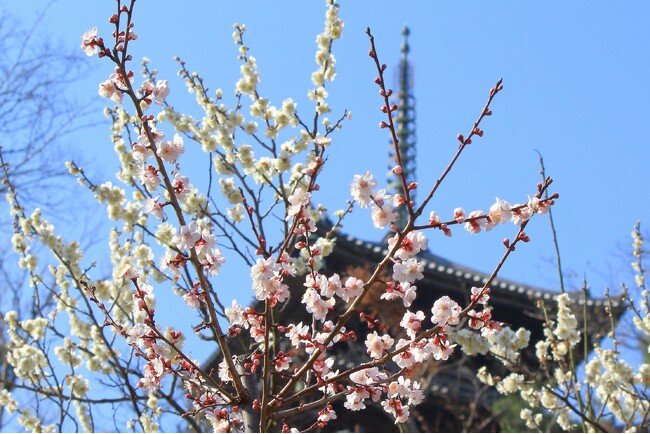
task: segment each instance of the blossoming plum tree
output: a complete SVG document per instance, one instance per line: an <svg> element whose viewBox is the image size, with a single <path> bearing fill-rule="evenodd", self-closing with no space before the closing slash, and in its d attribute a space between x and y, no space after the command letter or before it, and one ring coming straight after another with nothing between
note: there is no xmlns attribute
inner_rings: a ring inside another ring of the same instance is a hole
<svg viewBox="0 0 650 434"><path fill-rule="evenodd" d="M524 203L513 205L498 199L486 212L455 209L448 220L427 206L466 147L483 135L482 122L491 115L491 102L503 88L500 79L490 91L487 102L467 135L458 134L458 151L420 204L412 200L413 191L422 188L403 172L393 115L398 110L384 81L385 65L381 63L369 28L369 56L375 68L384 119L379 126L390 133L398 163L391 172L401 183L402 192L390 195L369 172L354 177L350 190L352 197L331 228L324 228L325 209L315 204L320 173L325 170L328 152L336 152L335 134L350 116L345 110L335 122L330 121L327 86L337 76L333 46L344 30L337 2L328 0L324 31L317 36L316 68L311 77L314 87L307 93L314 104L306 118L291 98L276 106L260 93L258 65L244 42L246 26L235 24L233 36L241 63L241 77L235 87L236 105L228 107L220 90L210 93L202 77L189 71L181 59L179 73L201 109L201 119L176 111L170 100L172 85L143 61L142 80L133 72L129 47L139 38L135 31L135 1L117 1L117 11L109 19L115 29L110 37L101 37L95 27L82 36L81 50L112 66L108 79L99 85L99 95L117 105L105 111L113 120L112 137L121 165L116 182L95 183L77 164L69 163L70 172L92 191L115 223L109 239L112 275L107 278L95 277L93 267L84 263L79 242L65 242L37 209L28 215L5 170L14 223L13 245L30 274L34 293L51 292L59 304L49 312L37 310L36 318L20 319L14 311L4 314L11 342L9 358L19 380L15 386L59 406L60 418L48 425L38 410L4 389L0 399L7 408L20 413L19 423L31 430L61 430L72 424L85 431L99 430L100 405L131 409L127 427L148 431L157 430L166 414L181 416L192 429L201 430L208 426L216 431L323 430L337 415L331 403L341 400L348 411L361 411L375 401L400 424L408 421L411 408L423 401L423 391L413 368L427 359L447 360L459 344L470 352L470 342L492 342L493 352L516 343L506 359L528 344L526 331L513 331L493 319L489 305L491 283L516 245L530 241L524 230L533 216L547 212L559 195L547 193L552 181L546 177ZM359 337L349 328L371 286L383 285L382 300L401 300L408 309L416 298L423 267L417 255L427 247L426 231L440 230L447 237L458 224L474 235L511 221L516 225L516 236L504 239L504 253L486 284L472 288L466 307L445 296L436 301L428 312L407 310L399 324L403 331L398 337L376 328ZM369 208L373 226L391 229L387 253L367 279L323 273L321 265L333 249L339 224L354 206ZM248 264L255 303L249 306L225 299L213 280L226 260L225 248ZM200 321L197 326L165 325L156 314L156 294L160 287L171 287ZM217 372L208 371L184 350L184 335L194 333L212 344L221 357ZM190 147L198 147L211 158L212 170L206 190L201 190L184 158ZM366 362L348 369L339 364L332 348L340 341L354 342L368 355ZM51 283L35 270L32 244L43 243L53 255ZM290 298L299 299L310 319L309 323L281 322L279 312ZM568 330L552 335L574 346L577 333L561 303L559 319ZM111 385L110 393L101 397L91 395L92 381ZM409 218L404 228L395 224L399 207L407 210ZM221 196L213 195L217 182Z"/></svg>

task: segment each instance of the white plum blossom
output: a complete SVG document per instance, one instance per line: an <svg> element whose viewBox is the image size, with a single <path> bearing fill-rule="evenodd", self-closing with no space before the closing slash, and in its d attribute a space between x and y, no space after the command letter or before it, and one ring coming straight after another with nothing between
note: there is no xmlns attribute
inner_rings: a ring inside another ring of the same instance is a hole
<svg viewBox="0 0 650 434"><path fill-rule="evenodd" d="M386 399L381 402L382 406L387 413L391 415L395 418L395 423L405 423L408 419L410 415L409 409L408 405L403 405L400 399Z"/></svg>
<svg viewBox="0 0 650 434"><path fill-rule="evenodd" d="M179 156L183 154L185 150L182 136L178 134L175 134L173 140L174 141L162 141L158 142L157 147L157 153L160 158L164 161L171 163L177 160Z"/></svg>
<svg viewBox="0 0 650 434"><path fill-rule="evenodd" d="M480 312L476 312L473 308L467 312L468 320L469 318L468 324L470 328L479 330L482 329L486 324L490 324L491 316L491 309L485 309Z"/></svg>
<svg viewBox="0 0 650 434"><path fill-rule="evenodd" d="M393 206L390 203L386 202L381 206L372 206L371 216L372 220L374 226L381 229L393 223L397 219L398 215L394 210Z"/></svg>
<svg viewBox="0 0 650 434"><path fill-rule="evenodd" d="M162 106L165 100L170 93L168 82L167 80L161 80L157 81L155 85L150 81L148 80L143 83L142 87L153 99L153 100L157 105Z"/></svg>
<svg viewBox="0 0 650 434"><path fill-rule="evenodd" d="M280 351L276 357L275 361L275 365L276 369L279 372L288 370L292 361L291 357L281 352Z"/></svg>
<svg viewBox="0 0 650 434"><path fill-rule="evenodd" d="M404 307L410 307L416 297L417 293L416 294L417 287L407 282L395 284L393 283L387 286L386 291L379 298L386 300L391 300L402 299Z"/></svg>
<svg viewBox="0 0 650 434"><path fill-rule="evenodd" d="M232 300L231 307L227 307L225 310L225 314L227 318L231 325L236 326L240 326L248 328L249 324L244 317L244 309L238 304L236 300Z"/></svg>
<svg viewBox="0 0 650 434"><path fill-rule="evenodd" d="M205 414L206 419L210 422L214 433L226 433L231 432L232 426L231 420L227 417L216 416L221 411L217 409L211 411L206 411Z"/></svg>
<svg viewBox="0 0 650 434"><path fill-rule="evenodd" d="M452 353L457 344L451 344L446 336L439 335L433 338L428 339L426 347L426 351L432 355L435 360L447 360Z"/></svg>
<svg viewBox="0 0 650 434"><path fill-rule="evenodd" d="M120 105L123 103L123 96L122 92L118 87L119 80L117 74L114 73L110 75L109 79L101 83L100 83L98 92L100 96L106 98L110 99L117 104Z"/></svg>
<svg viewBox="0 0 650 434"><path fill-rule="evenodd" d="M464 226L465 230L466 230L472 234L478 234L481 230L486 228L487 220L484 218L476 218L483 215L483 210L477 210L471 212L468 217Z"/></svg>
<svg viewBox="0 0 650 434"><path fill-rule="evenodd" d="M379 383L388 378L386 373L382 371L377 367L371 367L362 369L351 374L349 378L353 382L359 385L373 385Z"/></svg>
<svg viewBox="0 0 650 434"><path fill-rule="evenodd" d="M166 250L165 254L160 260L160 265L161 271L170 270L176 279L181 276L181 268L186 264L187 258L177 253L170 250Z"/></svg>
<svg viewBox="0 0 650 434"><path fill-rule="evenodd" d="M276 273L280 271L280 264L271 257L266 259L258 258L257 262L251 268L251 277L253 280L253 285L256 286L260 282L272 278Z"/></svg>
<svg viewBox="0 0 650 434"><path fill-rule="evenodd" d="M346 395L346 402L344 403L344 407L352 411L359 411L366 408L364 401L371 396L365 388L358 388L348 387L348 392Z"/></svg>
<svg viewBox="0 0 650 434"><path fill-rule="evenodd" d="M134 326L127 330L127 334L126 341L129 345L133 344L139 347L144 347L144 336L151 332L151 329L143 323L135 323Z"/></svg>
<svg viewBox="0 0 650 434"><path fill-rule="evenodd" d="M488 215L491 221L487 224L486 230L490 230L493 226L499 224L503 224L507 222L511 219L511 207L509 203L496 198L496 202L490 207Z"/></svg>
<svg viewBox="0 0 650 434"><path fill-rule="evenodd" d="M194 290L187 293L183 296L183 299L187 306L191 309L195 309L199 307L201 302L200 299L199 294L195 291Z"/></svg>
<svg viewBox="0 0 650 434"><path fill-rule="evenodd" d="M309 203L311 195L306 189L298 187L288 198L290 205L287 211L287 220L295 216L299 213L302 208L306 207Z"/></svg>
<svg viewBox="0 0 650 434"><path fill-rule="evenodd" d="M580 342L581 336L580 332L577 328L578 324L577 320L570 307L570 297L565 293L558 296L557 300L558 308L558 313L556 322L556 326L553 330L553 334L559 339L568 341L570 344L574 345Z"/></svg>
<svg viewBox="0 0 650 434"><path fill-rule="evenodd" d="M416 335L421 330L422 322L425 318L425 314L421 311L418 311L415 313L407 310L404 315L399 325L406 330L407 334L411 339L415 339Z"/></svg>
<svg viewBox="0 0 650 434"><path fill-rule="evenodd" d="M331 369L334 365L335 361L333 357L326 358L325 354L321 354L315 362L313 369L322 376L328 375L331 371Z"/></svg>
<svg viewBox="0 0 650 434"><path fill-rule="evenodd" d="M159 196L152 198L147 198L143 212L146 214L150 214L154 215L157 219L162 221L166 216L165 212L162 205L158 202Z"/></svg>
<svg viewBox="0 0 650 434"><path fill-rule="evenodd" d="M233 381L232 375L227 362L225 361L227 360L223 360L219 363L218 368L218 376L221 381L225 383L229 383Z"/></svg>
<svg viewBox="0 0 650 434"><path fill-rule="evenodd" d="M489 300L490 288L476 287L471 287L471 301L476 303L486 305Z"/></svg>
<svg viewBox="0 0 650 434"><path fill-rule="evenodd" d="M334 330L334 325L331 319L323 322L321 331L315 331L313 337L312 342L318 346L324 346L325 339L327 339L330 333ZM345 327L342 327L339 331L334 337L332 341L328 345L328 347L339 341L345 332ZM315 346L308 346L306 349L308 354L312 354Z"/></svg>
<svg viewBox="0 0 650 434"><path fill-rule="evenodd" d="M460 320L461 307L453 300L449 296L444 296L436 300L431 310L432 314L431 321L439 326L452 325L458 324Z"/></svg>
<svg viewBox="0 0 650 434"><path fill-rule="evenodd" d="M408 399L408 405L419 405L424 399L424 395L421 390L421 386L419 382L413 381L409 378L406 378L400 375L397 381L392 381L388 386L387 396L390 398Z"/></svg>
<svg viewBox="0 0 650 434"><path fill-rule="evenodd" d="M195 247L198 254L204 253L209 254L214 251L219 251L215 247L217 240L215 236L210 232L209 228L203 226L200 230L200 239L196 242Z"/></svg>
<svg viewBox="0 0 650 434"><path fill-rule="evenodd" d="M415 281L423 278L424 263L418 262L415 258L410 258L404 261L399 261L394 264L392 278L397 281L402 282L414 283Z"/></svg>
<svg viewBox="0 0 650 434"><path fill-rule="evenodd" d="M337 286L337 294L347 303L351 298L360 296L363 292L363 287L364 283L361 279L353 277L348 277L345 282L345 286ZM328 288L330 282L328 280Z"/></svg>
<svg viewBox="0 0 650 434"><path fill-rule="evenodd" d="M139 176L140 180L145 187L149 190L155 190L157 186L161 184L162 182L157 169L151 165L143 165L140 172Z"/></svg>
<svg viewBox="0 0 650 434"><path fill-rule="evenodd" d="M181 173L176 173L174 179L172 183L174 190L174 192L178 200L182 200L186 198L192 191L193 187L190 183L188 178L185 176L179 174Z"/></svg>
<svg viewBox="0 0 650 434"><path fill-rule="evenodd" d="M325 288L321 288L321 294L325 297L331 297L335 294L341 294L342 289L342 284L339 274L335 273L327 279L327 284Z"/></svg>
<svg viewBox="0 0 650 434"><path fill-rule="evenodd" d="M373 189L376 187L377 183L373 176L369 171L362 175L354 175L353 181L350 188L351 194L356 202L362 207L369 207L372 201L371 196L373 193Z"/></svg>
<svg viewBox="0 0 650 434"><path fill-rule="evenodd" d="M163 361L159 358L155 358L149 361L144 367L144 377L138 382L137 386L144 389L145 391L149 392L158 390L160 387L160 381L167 373Z"/></svg>
<svg viewBox="0 0 650 434"><path fill-rule="evenodd" d="M284 302L289 296L288 286L283 282L280 274L283 269L281 264L271 257L264 259L258 258L257 262L251 268L251 277L253 282L253 286L258 300L270 300L274 306L276 302Z"/></svg>
<svg viewBox="0 0 650 434"><path fill-rule="evenodd" d="M331 405L327 405L326 408L318 413L318 422L322 423L326 423L332 420L337 418L336 414L333 410Z"/></svg>
<svg viewBox="0 0 650 434"><path fill-rule="evenodd" d="M415 256L422 251L427 250L427 240L425 235L420 231L411 231L405 236L400 245L400 248L395 252L395 256L402 260L405 260ZM388 239L389 250L392 250L396 244L399 236L397 234Z"/></svg>
<svg viewBox="0 0 650 434"><path fill-rule="evenodd" d="M305 287L312 288L316 289L322 295L330 298L333 294L328 289L328 278L324 275L320 274L317 272L312 272L314 273L309 273L306 277L304 285Z"/></svg>
<svg viewBox="0 0 650 434"><path fill-rule="evenodd" d="M374 359L380 359L383 355L383 353L389 350L392 346L394 342L393 338L386 334L379 336L375 330L373 333L368 334L365 344L367 348L368 355Z"/></svg>
<svg viewBox="0 0 650 434"><path fill-rule="evenodd" d="M93 27L84 33L81 38L81 48L88 57L92 57L94 55L99 51L99 47L97 43L96 37L97 33L97 27Z"/></svg>
<svg viewBox="0 0 650 434"><path fill-rule="evenodd" d="M313 315L314 319L318 321L324 321L329 310L332 309L335 304L334 298L330 298L325 300L319 295L317 291L311 288L307 288L302 298L302 303L306 305L306 310Z"/></svg>
<svg viewBox="0 0 650 434"><path fill-rule="evenodd" d="M309 327L301 322L296 325L290 325L289 330L285 333L294 348L299 348L301 343L309 339L310 336L309 331Z"/></svg>
<svg viewBox="0 0 650 434"><path fill-rule="evenodd" d="M185 225L180 228L179 234L174 237L173 241L179 250L188 250L194 247L197 242L202 238L198 230L197 226L195 222L191 222L189 225Z"/></svg>
<svg viewBox="0 0 650 434"><path fill-rule="evenodd" d="M511 209L511 220L515 225L519 226L523 223L529 220L533 214L533 211L527 205L523 205L516 204Z"/></svg>

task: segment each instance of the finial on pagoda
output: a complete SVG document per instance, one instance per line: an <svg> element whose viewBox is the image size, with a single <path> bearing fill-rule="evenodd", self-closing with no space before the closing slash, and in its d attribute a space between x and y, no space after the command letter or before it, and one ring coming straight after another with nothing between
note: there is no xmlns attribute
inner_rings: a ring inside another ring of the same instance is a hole
<svg viewBox="0 0 650 434"><path fill-rule="evenodd" d="M403 27L402 34L404 38L401 48L401 58L398 71L398 90L395 95L398 108L395 119L397 140L402 164L402 169L406 179L409 183L415 180L415 145L416 141L415 130L415 99L412 93L413 79L412 67L408 60L409 47L408 42L409 31L408 27ZM392 194L403 194L403 188L398 177L394 176L390 170L395 167L397 161L393 143L391 143L389 154L389 189ZM408 209L403 206L399 208L396 224L402 229L408 221ZM410 195L413 200L415 191L411 190Z"/></svg>

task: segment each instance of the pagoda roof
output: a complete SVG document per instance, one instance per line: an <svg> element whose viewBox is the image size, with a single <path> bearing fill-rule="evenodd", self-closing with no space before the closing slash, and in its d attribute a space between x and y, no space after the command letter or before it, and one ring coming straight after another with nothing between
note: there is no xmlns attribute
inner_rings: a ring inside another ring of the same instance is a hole
<svg viewBox="0 0 650 434"><path fill-rule="evenodd" d="M490 275L472 268L448 260L427 250L419 254L417 258L424 266L425 279L436 278L447 280L454 280L456 285L460 282L464 283L466 287L481 286L487 282ZM524 303L534 303L539 300L550 301L556 301L561 292L543 288L503 278L497 277L492 282L490 286L492 297L506 296ZM347 235L341 234L336 238L336 247L340 253L345 252L352 255L363 254L368 260L375 259L379 261L389 253L385 243L367 241ZM614 297L609 300L605 298L590 298L586 299L586 306L593 308L597 307L603 308L611 304L611 309L618 310L624 307L621 298ZM571 292L570 295L576 304L581 305L585 304L585 300L579 292Z"/></svg>

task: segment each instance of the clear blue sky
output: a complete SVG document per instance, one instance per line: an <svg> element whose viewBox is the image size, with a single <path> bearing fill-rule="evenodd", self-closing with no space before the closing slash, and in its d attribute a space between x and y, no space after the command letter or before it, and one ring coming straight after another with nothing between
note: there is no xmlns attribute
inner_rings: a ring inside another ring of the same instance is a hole
<svg viewBox="0 0 650 434"><path fill-rule="evenodd" d="M650 117L650 3L641 1L453 2L376 2L343 0L340 14L346 23L342 40L335 42L338 76L329 90L333 117L349 108L354 116L334 138L319 200L332 211L343 208L353 174L371 170L381 183L387 168L388 136L376 126L382 120L365 30L370 25L376 38L381 60L391 66L398 65L402 26L411 27L411 59L414 65L418 148L417 170L421 199L456 151L456 133L466 134L482 108L491 86L503 76L504 90L493 104L494 115L483 123L484 138L474 141L432 204L432 209L448 217L456 206L487 210L497 196L513 203L525 201L540 179L536 149L544 155L547 173L555 179L552 189L561 195L554 211L565 272L578 276L568 282L578 286L585 274L595 295L602 295L605 286L617 288L621 278L630 281L624 253L629 251L631 229L638 218L650 227L648 121ZM263 76L260 91L278 105L290 95L298 101L298 109L310 107L306 95L314 68L315 36L322 30L324 11L323 1L281 2L140 1L136 3L135 30L141 38L133 44L135 60L146 55L172 87L171 101L197 113L178 76L172 56L178 55L203 76L212 89L220 87L230 96L240 70L231 36L233 22L247 24L246 40ZM107 20L113 12L114 1L67 1L54 3L38 29L65 52L78 49L81 34L95 25L107 37L112 29ZM558 288L548 221L545 217L529 224L531 243L519 249L503 270L501 276L539 287ZM492 271L503 251L501 239L515 235L510 225L476 237L458 229L450 240L437 233L430 236L430 249L438 255L485 272ZM70 150L102 163L87 169L110 177L117 169L106 125L78 133ZM72 89L76 98L98 101L97 85L113 70L107 61L93 60L91 74ZM345 225L345 232L363 239L378 241L385 233L371 228L368 212L356 210ZM29 23L46 2L4 2L3 8ZM242 271L225 270L225 279ZM97 105L97 117L101 117L101 100Z"/></svg>

